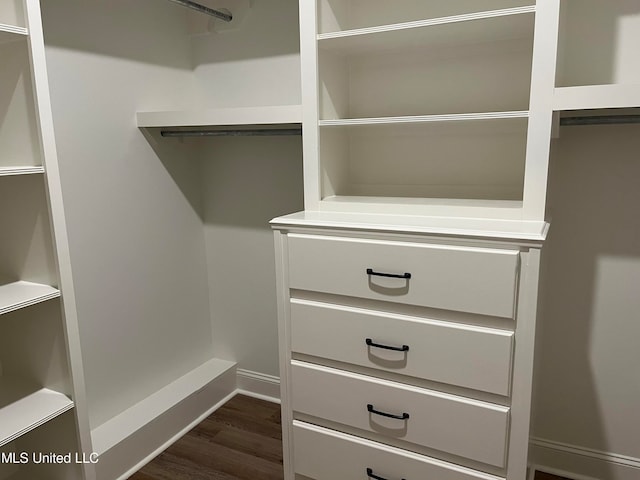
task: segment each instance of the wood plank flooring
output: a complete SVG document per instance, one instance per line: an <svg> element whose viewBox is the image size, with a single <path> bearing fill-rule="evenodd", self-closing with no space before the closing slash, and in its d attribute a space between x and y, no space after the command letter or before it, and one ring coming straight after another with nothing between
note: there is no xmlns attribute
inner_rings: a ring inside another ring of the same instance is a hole
<svg viewBox="0 0 640 480"><path fill-rule="evenodd" d="M239 395L222 407L148 464L130 478L131 480L283 480L280 411L279 405ZM535 480L567 480L551 475L545 474L538 472Z"/></svg>

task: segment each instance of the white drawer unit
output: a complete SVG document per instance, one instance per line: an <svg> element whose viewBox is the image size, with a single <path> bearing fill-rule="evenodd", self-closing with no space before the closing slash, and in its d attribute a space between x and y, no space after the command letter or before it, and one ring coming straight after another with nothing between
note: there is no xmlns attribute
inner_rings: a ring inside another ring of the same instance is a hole
<svg viewBox="0 0 640 480"><path fill-rule="evenodd" d="M514 311L519 253L514 249L494 249L478 248L325 236L290 234L288 242L290 288L394 302L501 317L512 318Z"/></svg>
<svg viewBox="0 0 640 480"><path fill-rule="evenodd" d="M332 222L329 214L320 222L317 215L298 214L274 220L279 303L280 357L285 479L403 480L451 480L484 479L522 480L526 478L540 243L519 238L496 238L487 232L485 238L459 235L437 236L426 231L408 231L356 222L347 229L344 220ZM369 270L394 276L374 276Z"/></svg>
<svg viewBox="0 0 640 480"><path fill-rule="evenodd" d="M510 331L447 322L298 299L292 299L290 304L291 324L291 348L293 352L386 371L487 392L505 396L509 394L514 332ZM478 365L482 365L483 374L478 376Z"/></svg>
<svg viewBox="0 0 640 480"><path fill-rule="evenodd" d="M316 365L292 361L292 406L294 411L396 439L499 467L504 467L509 408L452 395Z"/></svg>
<svg viewBox="0 0 640 480"><path fill-rule="evenodd" d="M293 421L293 436L296 446L294 457L295 473L316 480L353 480L379 477L391 480L401 479L416 480L503 480L498 477L386 445L302 422Z"/></svg>

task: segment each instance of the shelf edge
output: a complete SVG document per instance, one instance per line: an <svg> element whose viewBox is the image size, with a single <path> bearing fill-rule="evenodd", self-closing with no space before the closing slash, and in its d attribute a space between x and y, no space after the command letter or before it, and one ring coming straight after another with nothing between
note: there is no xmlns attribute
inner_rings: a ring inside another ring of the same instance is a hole
<svg viewBox="0 0 640 480"><path fill-rule="evenodd" d="M459 23L467 21L480 20L506 16L535 13L536 9L535 5L487 11L422 20L370 27L318 34L316 39L320 42L333 39L353 37L419 28Z"/></svg>
<svg viewBox="0 0 640 480"><path fill-rule="evenodd" d="M456 114L429 115L415 116L387 117L380 117L353 119L319 120L319 126L336 126L394 124L409 123L433 123L442 122L465 121L491 120L502 119L516 119L529 117L529 111L511 111L507 112L496 112L478 113Z"/></svg>
<svg viewBox="0 0 640 480"><path fill-rule="evenodd" d="M50 291L46 293L32 296L22 301L10 304L0 308L0 315L6 314L44 302L61 296L61 291L47 285L28 282L14 282L14 284L22 283L40 287L44 287ZM4 285L0 287L0 288L6 286Z"/></svg>
<svg viewBox="0 0 640 480"><path fill-rule="evenodd" d="M21 27L13 25L5 24L0 23L0 33L4 32L23 36L28 36L28 29L25 27Z"/></svg>
<svg viewBox="0 0 640 480"><path fill-rule="evenodd" d="M0 167L0 176L12 176L34 174L42 174L46 172L43 166L39 166L21 167L15 166L17 167Z"/></svg>
<svg viewBox="0 0 640 480"><path fill-rule="evenodd" d="M553 102L554 111L600 109L611 108L627 108L640 107L640 84L614 84L612 85L597 85L565 87L556 87L554 91Z"/></svg>
<svg viewBox="0 0 640 480"><path fill-rule="evenodd" d="M190 110L164 111L141 111L136 114L138 128L179 127L233 126L252 125L302 124L302 105L285 105L283 106L276 106Z"/></svg>
<svg viewBox="0 0 640 480"><path fill-rule="evenodd" d="M57 409L49 411L49 413L30 423L13 434L0 438L0 447L12 442L18 438L41 426L68 411L75 407L74 402L63 394L59 392L45 388L42 388L36 393L49 396L53 394L56 398L60 399L64 398L66 401Z"/></svg>

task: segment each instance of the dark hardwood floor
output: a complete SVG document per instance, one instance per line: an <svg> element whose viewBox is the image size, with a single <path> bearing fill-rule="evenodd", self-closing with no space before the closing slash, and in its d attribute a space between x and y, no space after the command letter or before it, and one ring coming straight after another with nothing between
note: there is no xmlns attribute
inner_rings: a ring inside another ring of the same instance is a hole
<svg viewBox="0 0 640 480"><path fill-rule="evenodd" d="M280 405L238 395L205 420L133 476L129 480L278 480L283 479L280 414ZM566 480L559 477L538 472L535 480Z"/></svg>

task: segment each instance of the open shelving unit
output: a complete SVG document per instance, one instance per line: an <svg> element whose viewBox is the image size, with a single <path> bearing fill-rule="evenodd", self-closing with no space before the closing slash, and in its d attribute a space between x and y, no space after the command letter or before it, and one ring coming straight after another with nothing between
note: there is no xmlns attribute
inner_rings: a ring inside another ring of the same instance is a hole
<svg viewBox="0 0 640 480"><path fill-rule="evenodd" d="M542 201L529 180L546 168L547 154L529 146L550 127L550 116L530 115L530 105L538 99L532 84L534 57L553 52L540 52L541 34L536 34L538 9L533 1L506 2L497 0L473 2L392 2L352 0L339 1L319 0L316 11L301 14L301 19L310 18L302 28L315 30L315 42L304 45L306 59L315 59L315 65L303 66L303 88L318 101L306 104L304 123L307 164L317 164L318 177L307 184L306 208L319 211L465 217L543 221Z"/></svg>
<svg viewBox="0 0 640 480"><path fill-rule="evenodd" d="M27 452L82 451L80 437L87 436L82 418L77 417L78 379L72 375L83 370L74 363L78 360L72 343L77 345L74 297L68 264L64 214L62 206L49 97L39 6L38 0L9 0L0 4L0 169L0 222L2 229L0 252L0 445L2 451ZM0 478L22 479L41 478L84 478L80 468L72 466L55 469L49 465L1 465Z"/></svg>

